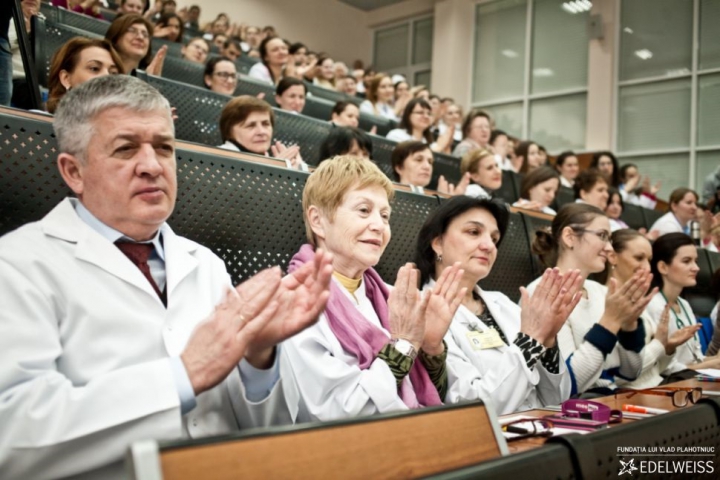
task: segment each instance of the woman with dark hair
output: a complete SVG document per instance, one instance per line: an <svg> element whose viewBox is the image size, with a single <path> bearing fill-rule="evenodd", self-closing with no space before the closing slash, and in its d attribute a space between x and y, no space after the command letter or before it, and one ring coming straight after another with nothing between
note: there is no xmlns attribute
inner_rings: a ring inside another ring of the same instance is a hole
<svg viewBox="0 0 720 480"><path fill-rule="evenodd" d="M601 151L594 154L590 167L598 170L606 176L609 186L617 188L620 186L621 182L619 165L617 159L613 153L608 151Z"/></svg>
<svg viewBox="0 0 720 480"><path fill-rule="evenodd" d="M518 169L516 173L526 174L539 167L542 165L542 160L538 144L532 141L521 141L515 148L515 165Z"/></svg>
<svg viewBox="0 0 720 480"><path fill-rule="evenodd" d="M395 113L399 118L404 111L407 104L413 97L408 82L404 80L400 80L394 84L394 96L393 105Z"/></svg>
<svg viewBox="0 0 720 480"><path fill-rule="evenodd" d="M659 236L674 232L685 233L683 234L690 235L690 222L695 220L697 209L697 203L699 198L696 192L688 188L681 187L674 190L671 194L669 200L670 211L658 219L652 226L650 231L657 231Z"/></svg>
<svg viewBox="0 0 720 480"><path fill-rule="evenodd" d="M432 177L434 159L433 154L430 148L426 143L413 140L398 143L394 149L391 156L391 162L393 170L393 177L396 182L413 187L425 188L430 182Z"/></svg>
<svg viewBox="0 0 720 480"><path fill-rule="evenodd" d="M513 204L514 207L537 211L551 215L557 214L550 206L555 200L560 184L560 176L554 169L548 166L541 166L522 177L520 199Z"/></svg>
<svg viewBox="0 0 720 480"><path fill-rule="evenodd" d="M618 188L625 202L641 206L650 209L654 209L657 203L657 199L656 195L660 188L660 181L651 186L649 176L641 177L638 168L635 164L629 163L624 165L620 169L620 179L621 183Z"/></svg>
<svg viewBox="0 0 720 480"><path fill-rule="evenodd" d="M275 117L271 106L263 100L250 96L239 96L230 100L223 109L221 113L219 127L224 144L219 147L223 149L254 154L262 156L285 160L287 167L307 171L307 166L300 155L299 147L295 145L288 147L278 141L273 145L272 141Z"/></svg>
<svg viewBox="0 0 720 480"><path fill-rule="evenodd" d="M379 73L372 77L365 92L367 99L362 102L360 106L360 111L373 115L384 117L397 122L398 117L392 105L394 92L391 78L387 74Z"/></svg>
<svg viewBox="0 0 720 480"><path fill-rule="evenodd" d="M281 38L274 36L268 36L262 40L259 47L259 51L261 62L255 63L250 69L248 73L249 76L271 84L277 85L282 78L290 73L285 71L286 66L289 66L288 61L289 56L287 43ZM294 64L289 68L294 71Z"/></svg>
<svg viewBox="0 0 720 480"><path fill-rule="evenodd" d="M557 267L561 273L578 269L584 281L582 298L558 333L558 343L563 360L567 362L572 380L572 394L576 395L593 389L595 393L608 394L608 388L613 388L617 377L627 380L635 380L642 370L642 359L640 353L644 345L645 332L640 315L658 289L647 294L652 276L645 270L638 271L623 285L612 279L608 287L586 278L591 274L603 272L612 249L610 243L611 233L608 219L602 211L591 205L575 203L564 205L555 217L550 228L538 230L532 246L534 252L547 267ZM532 295L538 286L538 279L528 285L528 290Z"/></svg>
<svg viewBox="0 0 720 480"><path fill-rule="evenodd" d="M701 327L698 323L689 303L680 296L684 288L694 287L697 283L697 275L700 269L697 264L697 250L691 238L683 233L673 232L660 237L653 243L651 267L653 275L653 284L660 289L653 297L647 308L647 312L652 322L651 328L655 331L659 328L667 328L667 335L672 336L678 332L681 338L687 337L685 341L678 345L673 355L673 360L663 373L669 375L685 369L716 368L720 365L720 358L714 357L709 358L703 355L697 333ZM664 314L670 317L663 319Z"/></svg>
<svg viewBox="0 0 720 480"><path fill-rule="evenodd" d="M575 180L579 173L579 164L578 159L574 152L570 151L564 151L556 158L555 167L560 175L561 186L573 188Z"/></svg>
<svg viewBox="0 0 720 480"><path fill-rule="evenodd" d="M461 159L460 168L461 174L468 177L469 184L465 190L465 195L473 197L490 199L494 191L498 190L502 184L502 173L496 161L495 156L490 150L484 149L474 149L465 154Z"/></svg>
<svg viewBox="0 0 720 480"><path fill-rule="evenodd" d="M428 144L433 151L443 152L447 150L452 142L452 131L448 131L434 142L430 128L432 119L431 107L427 101L421 98L414 98L408 102L406 106L398 128L391 130L385 137L396 142L403 142L411 140L421 141Z"/></svg>
<svg viewBox="0 0 720 480"><path fill-rule="evenodd" d="M461 128L463 140L452 150L452 155L458 157L462 157L471 150L482 148L486 149L489 143L492 127L492 121L490 115L486 112L481 110L473 109L468 113L463 122Z"/></svg>
<svg viewBox="0 0 720 480"><path fill-rule="evenodd" d="M575 180L574 186L575 198L576 203L584 203L592 205L600 210L604 211L607 205L608 199L608 184L605 176L596 169L589 169L580 173Z"/></svg>
<svg viewBox="0 0 720 480"><path fill-rule="evenodd" d="M301 114L306 102L307 87L303 81L292 77L284 77L278 84L276 88L275 101L279 108L297 114Z"/></svg>
<svg viewBox="0 0 720 480"><path fill-rule="evenodd" d="M123 65L122 61L109 42L104 39L90 39L82 37L76 37L69 40L58 49L52 57L48 82L49 93L46 106L49 113L54 113L57 106L62 98L68 90L95 77L114 74L123 73Z"/></svg>
<svg viewBox="0 0 720 480"><path fill-rule="evenodd" d="M459 379L449 391L449 402L479 398L491 401L497 413L501 414L558 404L569 398L571 387L570 377L558 351L556 336L580 298L581 277L577 270L561 276L557 269L547 269L537 289L541 293L530 298L523 287L520 307L502 293L482 290L477 283L490 274L509 221L509 214L505 205L494 201L464 196L458 196L444 202L429 217L419 232L415 258L425 291L435 287L435 281L448 265L459 264L463 271L461 283L465 293L445 339L448 346L448 368L454 371Z"/></svg>
<svg viewBox="0 0 720 480"><path fill-rule="evenodd" d="M204 74L204 86L214 92L229 96L233 95L237 85L237 70L234 62L226 57L211 57L206 64Z"/></svg>
<svg viewBox="0 0 720 480"><path fill-rule="evenodd" d="M491 133L489 140L489 144L494 152L501 170L514 171L512 163L508 157L509 149L511 149L508 134L504 131L495 128Z"/></svg>
<svg viewBox="0 0 720 480"><path fill-rule="evenodd" d="M140 15L126 14L118 17L111 23L106 33L105 37L113 46L123 62L123 72L133 75L136 69L145 69L148 74L161 76L162 67L167 50L167 46L161 47L153 59L150 39L153 37L154 28L152 24Z"/></svg>
<svg viewBox="0 0 720 480"><path fill-rule="evenodd" d="M339 127L331 130L327 137L320 146L320 154L319 163L337 156L344 155L351 155L371 159L373 150L372 141L366 133L356 128L348 127Z"/></svg>
<svg viewBox="0 0 720 480"><path fill-rule="evenodd" d="M357 105L348 101L338 101L333 108L330 121L336 126L357 128L359 124L359 117L360 111Z"/></svg>
<svg viewBox="0 0 720 480"><path fill-rule="evenodd" d="M663 380L661 373L667 370L672 363L672 357L677 347L688 341L698 329L694 327L685 327L669 335L668 330L669 311L663 311L659 321L662 328L658 328L646 309L641 315L645 329L645 345L641 353L643 366L642 372L638 378L630 383L624 384L618 381L619 386L633 388L649 388L659 385ZM605 274L610 273L605 284L612 278L620 285L624 285L637 271L650 271L653 252L651 244L640 232L630 229L621 229L612 233L612 244L613 250L608 256L608 267Z"/></svg>
<svg viewBox="0 0 720 480"><path fill-rule="evenodd" d="M335 63L333 59L326 55L322 55L317 59L316 73L313 80L313 84L327 89L334 90L335 88Z"/></svg>
<svg viewBox="0 0 720 480"><path fill-rule="evenodd" d="M620 218L624 209L624 205L622 197L617 189L611 187L608 191L608 199L607 204L604 210L609 219L612 232L623 229L627 229L630 227Z"/></svg>
<svg viewBox="0 0 720 480"><path fill-rule="evenodd" d="M161 15L155 25L153 36L156 38L160 38L165 39L171 42L182 43L183 39L184 27L182 20L176 13L166 13Z"/></svg>

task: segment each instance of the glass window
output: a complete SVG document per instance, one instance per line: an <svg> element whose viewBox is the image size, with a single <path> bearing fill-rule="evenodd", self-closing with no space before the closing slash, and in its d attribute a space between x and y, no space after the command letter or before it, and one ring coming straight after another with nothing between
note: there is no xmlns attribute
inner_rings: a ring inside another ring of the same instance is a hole
<svg viewBox="0 0 720 480"><path fill-rule="evenodd" d="M375 67L376 71L385 71L406 66L408 58L409 28L408 23L398 26L376 31L374 49Z"/></svg>
<svg viewBox="0 0 720 480"><path fill-rule="evenodd" d="M476 23L473 84L473 102L484 102L516 97L523 95L524 87L526 20L527 0L503 0L503 1L478 5L476 13Z"/></svg>
<svg viewBox="0 0 720 480"><path fill-rule="evenodd" d="M692 57L693 0L623 0L621 6L620 80L626 80L658 76L673 76L690 73Z"/></svg>
<svg viewBox="0 0 720 480"><path fill-rule="evenodd" d="M703 197L703 188L706 177L715 172L720 164L720 151L706 151L697 153L696 172L696 179L695 183L697 192ZM704 198L700 200L706 201Z"/></svg>
<svg viewBox="0 0 720 480"><path fill-rule="evenodd" d="M691 79L684 79L621 87L619 95L618 130L618 151L623 152L669 148L688 148L690 141L690 100Z"/></svg>
<svg viewBox="0 0 720 480"><path fill-rule="evenodd" d="M583 149L585 145L586 125L586 93L575 95L571 95L531 101L530 108L530 139L542 145L550 152L559 153L563 150L574 149Z"/></svg>
<svg viewBox="0 0 720 480"><path fill-rule="evenodd" d="M522 131L523 119L523 103L519 102L481 108L490 114L495 124L496 128L500 129L511 135L519 138L523 137Z"/></svg>
<svg viewBox="0 0 720 480"><path fill-rule="evenodd" d="M428 18L414 22L413 41L413 64L428 63L432 61L433 27L433 18Z"/></svg>
<svg viewBox="0 0 720 480"><path fill-rule="evenodd" d="M716 0L701 0L700 7L700 28L699 37L700 41L699 60L699 69L705 69L716 68L720 67L720 29L717 28L720 23L720 3Z"/></svg>
<svg viewBox="0 0 720 480"><path fill-rule="evenodd" d="M720 145L720 75L703 75L698 78L698 136L697 141L700 146Z"/></svg>
<svg viewBox="0 0 720 480"><path fill-rule="evenodd" d="M536 0L533 7L532 62L532 93L542 93L573 88L582 88L587 86L588 59L588 11L569 10L563 8L563 0Z"/></svg>
<svg viewBox="0 0 720 480"><path fill-rule="evenodd" d="M676 188L689 185L689 156L686 152L682 154L669 154L626 158L619 161L621 166L626 163L632 163L638 166L639 172L642 176L648 176L653 184L659 181L661 182L661 188L657 196L662 199L668 199L672 191Z"/></svg>
<svg viewBox="0 0 720 480"><path fill-rule="evenodd" d="M419 71L415 73L413 85L417 86L418 85L423 85L429 90L431 90L431 70L425 70L423 71Z"/></svg>

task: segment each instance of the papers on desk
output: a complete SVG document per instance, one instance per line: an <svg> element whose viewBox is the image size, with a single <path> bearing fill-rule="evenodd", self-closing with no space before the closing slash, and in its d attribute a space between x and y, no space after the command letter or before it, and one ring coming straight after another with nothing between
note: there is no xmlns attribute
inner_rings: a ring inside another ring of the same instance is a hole
<svg viewBox="0 0 720 480"><path fill-rule="evenodd" d="M700 370L696 370L698 374L719 379L720 379L720 369L698 369Z"/></svg>

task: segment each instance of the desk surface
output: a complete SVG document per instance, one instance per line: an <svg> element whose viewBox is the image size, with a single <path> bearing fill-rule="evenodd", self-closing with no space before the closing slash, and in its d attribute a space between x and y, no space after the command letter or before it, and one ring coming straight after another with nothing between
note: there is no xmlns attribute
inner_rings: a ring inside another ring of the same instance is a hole
<svg viewBox="0 0 720 480"><path fill-rule="evenodd" d="M606 405L613 409L621 409L623 404L629 404L673 411L679 409L673 406L671 397L650 394L619 393L611 396L596 398L592 400ZM545 442L546 438L527 438L508 442L509 453L518 453L542 446ZM672 387L699 387L706 391L720 392L720 382L703 382L692 379L657 387L655 388ZM544 409L537 409L521 412L517 412L499 417L502 423L502 418L521 416L537 418L546 416L555 413ZM642 419L624 417L621 424L625 424L644 420ZM611 428L620 424L610 424Z"/></svg>

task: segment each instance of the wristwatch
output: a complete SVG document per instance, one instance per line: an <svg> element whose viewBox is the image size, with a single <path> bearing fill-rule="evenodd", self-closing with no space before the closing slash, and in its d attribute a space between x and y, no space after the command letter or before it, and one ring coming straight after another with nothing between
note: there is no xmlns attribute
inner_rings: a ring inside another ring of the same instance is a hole
<svg viewBox="0 0 720 480"><path fill-rule="evenodd" d="M404 339L395 339L391 341L391 342L396 350L405 356L410 357L410 359L414 361L418 353L413 344L408 341Z"/></svg>

